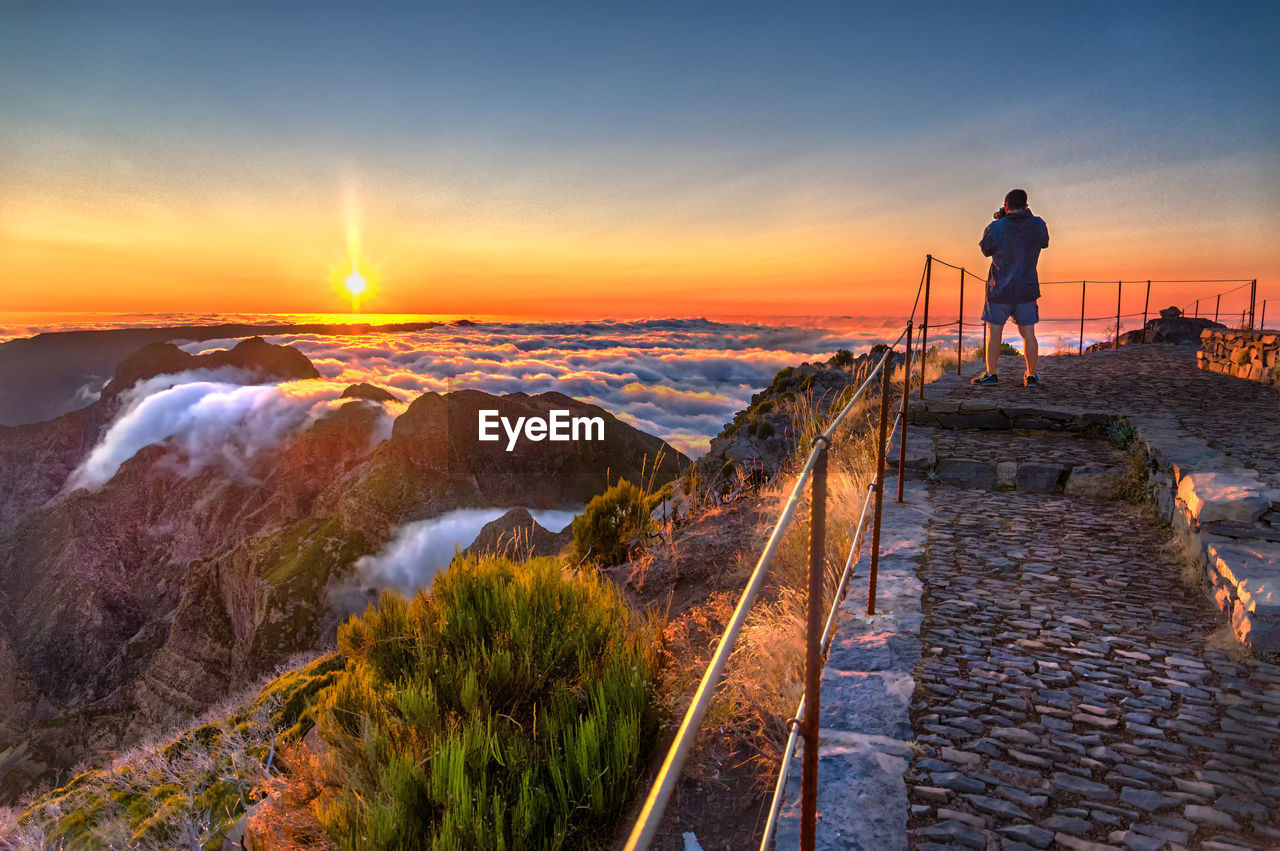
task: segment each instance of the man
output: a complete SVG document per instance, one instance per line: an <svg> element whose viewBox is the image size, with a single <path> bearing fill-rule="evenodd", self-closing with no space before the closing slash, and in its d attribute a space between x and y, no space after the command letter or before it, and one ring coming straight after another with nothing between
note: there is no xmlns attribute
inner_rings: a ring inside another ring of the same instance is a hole
<svg viewBox="0 0 1280 851"><path fill-rule="evenodd" d="M1048 246L1049 240L1046 223L1029 211L1027 192L1015 188L1006 195L1003 208L995 213L995 220L988 225L979 244L983 255L992 258L986 290L986 301L982 318L988 325L988 337L985 355L985 371L970 382L977 385L993 385L998 383L998 360L1004 323L1012 317L1023 339L1026 368L1022 386L1039 387L1038 366L1038 346L1034 326L1039 321L1037 301L1040 295L1037 268L1040 251Z"/></svg>

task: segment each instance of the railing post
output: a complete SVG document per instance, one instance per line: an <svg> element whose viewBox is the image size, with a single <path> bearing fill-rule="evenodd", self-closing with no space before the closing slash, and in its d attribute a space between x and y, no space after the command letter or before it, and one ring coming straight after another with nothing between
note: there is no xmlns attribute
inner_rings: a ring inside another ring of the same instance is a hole
<svg viewBox="0 0 1280 851"><path fill-rule="evenodd" d="M802 772L800 844L802 851L813 851L816 840L816 829L820 710L821 650L823 623L823 595L825 575L825 535L828 445L825 438L819 436L820 443L811 481L811 521L804 715L802 720L804 745Z"/></svg>
<svg viewBox="0 0 1280 851"><path fill-rule="evenodd" d="M1195 303L1194 314L1193 318L1198 318L1198 311L1200 300L1196 299Z"/></svg>
<svg viewBox="0 0 1280 851"><path fill-rule="evenodd" d="M1113 349L1118 349L1120 344L1121 308L1122 281L1118 281L1117 286L1116 328Z"/></svg>
<svg viewBox="0 0 1280 851"><path fill-rule="evenodd" d="M899 454L897 503L902 503L904 498L905 462L907 450L908 406L910 387L912 344L912 323L909 319L905 336L906 346L904 357L904 383L900 413L901 427Z"/></svg>
<svg viewBox="0 0 1280 851"><path fill-rule="evenodd" d="M925 284L923 314L921 326L921 343L920 347L921 369L921 377L920 398L924 399L924 379L927 357L927 338L928 316L930 296L932 255L926 255Z"/></svg>
<svg viewBox="0 0 1280 851"><path fill-rule="evenodd" d="M1262 309L1261 318L1258 326L1260 330L1265 330L1265 315L1267 300L1262 301Z"/></svg>
<svg viewBox="0 0 1280 851"><path fill-rule="evenodd" d="M1146 344L1147 338L1147 325L1149 309L1149 301L1151 285L1151 280L1146 281L1146 295L1144 303L1143 324L1141 342Z"/></svg>
<svg viewBox="0 0 1280 851"><path fill-rule="evenodd" d="M1085 317L1085 302L1087 285L1087 281L1082 281L1081 300L1080 332L1079 339L1079 345L1078 354L1083 355L1083 341Z"/></svg>
<svg viewBox="0 0 1280 851"><path fill-rule="evenodd" d="M957 339L957 361L956 374L961 375L963 332L963 315L964 293L965 271L961 267L960 277L959 305Z"/></svg>
<svg viewBox="0 0 1280 851"><path fill-rule="evenodd" d="M1218 294L1216 298L1214 320L1215 324L1219 321L1220 309L1221 294Z"/></svg>
<svg viewBox="0 0 1280 851"><path fill-rule="evenodd" d="M1255 330L1254 322L1256 306L1257 283L1256 279L1251 281L1249 316L1249 330Z"/></svg>
<svg viewBox="0 0 1280 851"><path fill-rule="evenodd" d="M879 559L883 496L884 488L887 427L887 419L890 385L888 361L882 377L882 386L878 442L875 508L867 607L867 615L874 615L875 609L876 587Z"/></svg>

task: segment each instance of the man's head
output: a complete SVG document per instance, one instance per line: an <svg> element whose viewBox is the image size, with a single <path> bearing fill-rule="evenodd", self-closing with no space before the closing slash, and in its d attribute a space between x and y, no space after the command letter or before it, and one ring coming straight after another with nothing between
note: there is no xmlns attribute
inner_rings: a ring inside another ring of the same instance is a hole
<svg viewBox="0 0 1280 851"><path fill-rule="evenodd" d="M1026 209L1028 202L1028 197L1026 191L1021 189L1012 189L1005 197L1005 209L1009 212L1014 212Z"/></svg>

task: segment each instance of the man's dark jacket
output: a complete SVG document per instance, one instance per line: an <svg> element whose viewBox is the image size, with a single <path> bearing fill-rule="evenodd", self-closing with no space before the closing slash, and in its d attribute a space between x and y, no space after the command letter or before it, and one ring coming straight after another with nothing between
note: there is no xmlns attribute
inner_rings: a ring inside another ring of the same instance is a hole
<svg viewBox="0 0 1280 851"><path fill-rule="evenodd" d="M1028 208L1007 215L990 223L985 230L979 245L984 256L992 257L987 286L987 300L994 303L1015 304L1035 301L1040 295L1037 268L1039 252L1049 244L1047 227L1043 219L1033 215Z"/></svg>

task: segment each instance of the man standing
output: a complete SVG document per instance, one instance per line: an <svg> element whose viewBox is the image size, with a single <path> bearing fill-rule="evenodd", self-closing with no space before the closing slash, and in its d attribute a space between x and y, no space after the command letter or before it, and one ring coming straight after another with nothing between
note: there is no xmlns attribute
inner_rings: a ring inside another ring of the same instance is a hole
<svg viewBox="0 0 1280 851"><path fill-rule="evenodd" d="M979 244L983 255L992 258L986 290L986 301L982 318L988 325L988 337L985 355L985 371L970 382L977 385L998 384L998 361L1004 324L1012 316L1023 339L1026 367L1023 386L1038 387L1038 345L1034 327L1039 318L1036 300L1040 297L1037 266L1040 251L1048 246L1049 239L1046 222L1029 211L1027 193L1021 189L1013 189L1006 195L1003 208L995 213L995 221L988 225Z"/></svg>

